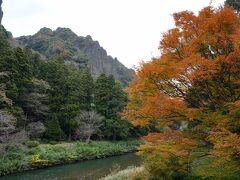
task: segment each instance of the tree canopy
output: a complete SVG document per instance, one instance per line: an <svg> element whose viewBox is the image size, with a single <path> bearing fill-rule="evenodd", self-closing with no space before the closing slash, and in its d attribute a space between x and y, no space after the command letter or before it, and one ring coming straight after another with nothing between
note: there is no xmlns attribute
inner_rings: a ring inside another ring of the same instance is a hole
<svg viewBox="0 0 240 180"><path fill-rule="evenodd" d="M175 27L164 33L159 48L161 55L159 58L153 58L150 62L141 64L138 70L135 78L131 83L128 89L130 101L125 110L125 116L133 122L133 124L145 126L153 121L157 122L157 126L162 129L162 133L150 133L145 139L153 143L141 147L142 154L146 157L147 167L152 174L157 177L166 177L166 179L189 174L199 177L207 178L212 177L222 178L227 177L239 177L239 173L240 133L239 129L240 95L240 48L239 44L240 32L240 28L239 19L232 9L226 6L215 9L211 6L202 9L197 16L193 12L187 11L180 12L174 14ZM228 168L221 172L223 166Z"/></svg>

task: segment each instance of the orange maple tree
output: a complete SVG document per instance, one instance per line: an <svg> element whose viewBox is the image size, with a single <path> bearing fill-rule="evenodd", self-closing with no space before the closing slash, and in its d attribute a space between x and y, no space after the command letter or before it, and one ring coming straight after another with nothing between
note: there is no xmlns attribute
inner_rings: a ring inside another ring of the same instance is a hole
<svg viewBox="0 0 240 180"><path fill-rule="evenodd" d="M188 11L184 11L173 15L175 22L175 28L171 29L164 33L159 48L161 52L161 56L157 58L153 58L150 62L141 64L137 71L135 78L130 84L128 89L130 101L125 110L124 115L136 125L145 125L149 123L156 122L162 133L151 133L144 138L149 142L140 148L141 152L147 159L151 159L149 169L153 173L159 173L163 178L163 171L168 173L166 177L173 172L179 171L182 173L189 168L189 164L203 157L215 158L219 160L220 154L222 161L210 161L215 162L214 167L226 166L230 162L234 165L232 170L225 174L230 175L240 172L240 163L237 165L240 159L240 23L239 19L233 10L225 6L215 9L209 6L201 10L198 15ZM169 165L164 167L162 163L153 165L152 157L157 162L157 158L164 159L167 163L173 157L178 158L177 162L182 165L169 168ZM222 174L211 171L204 176L222 176ZM197 176L203 176L200 170L196 171ZM175 124L180 125L177 129L170 128ZM223 153L226 157L222 157ZM228 161L225 161L228 156Z"/></svg>

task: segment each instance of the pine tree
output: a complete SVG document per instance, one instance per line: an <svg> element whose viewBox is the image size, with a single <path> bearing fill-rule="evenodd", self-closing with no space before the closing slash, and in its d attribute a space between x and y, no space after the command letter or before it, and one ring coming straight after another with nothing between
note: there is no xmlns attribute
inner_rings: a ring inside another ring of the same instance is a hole
<svg viewBox="0 0 240 180"><path fill-rule="evenodd" d="M51 114L49 117L48 121L47 122L47 126L46 135L45 135L48 139L55 140L60 140L62 132L60 126L57 115L55 114Z"/></svg>
<svg viewBox="0 0 240 180"><path fill-rule="evenodd" d="M122 89L119 83L114 80L113 76L107 76L103 74L99 76L100 77L96 80L95 91L95 103L97 112L101 114L106 118L104 119L103 120L103 127L102 125L100 129L101 129L102 135L108 138L112 138L114 140L117 138L123 138L128 137L130 124L124 120L122 120L120 114L125 106L127 101L127 95Z"/></svg>
<svg viewBox="0 0 240 180"><path fill-rule="evenodd" d="M114 80L113 76L106 76L105 74L101 74L96 81L95 90L95 103L97 111L109 119L112 118L117 118L119 113L121 112L126 104L127 100L127 96L125 92L122 89L119 83Z"/></svg>

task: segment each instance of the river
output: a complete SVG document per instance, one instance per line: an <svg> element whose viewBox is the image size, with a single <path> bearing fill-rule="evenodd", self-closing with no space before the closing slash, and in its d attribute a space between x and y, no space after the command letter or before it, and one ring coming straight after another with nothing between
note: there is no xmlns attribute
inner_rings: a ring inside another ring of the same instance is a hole
<svg viewBox="0 0 240 180"><path fill-rule="evenodd" d="M52 167L38 170L28 171L21 173L11 175L0 178L0 180L95 180L105 176L111 173L114 169L118 169L120 170L125 169L130 166L140 166L142 162L142 160L140 157L133 154L126 154L128 155L117 156L101 159L85 161L73 164L70 164Z"/></svg>

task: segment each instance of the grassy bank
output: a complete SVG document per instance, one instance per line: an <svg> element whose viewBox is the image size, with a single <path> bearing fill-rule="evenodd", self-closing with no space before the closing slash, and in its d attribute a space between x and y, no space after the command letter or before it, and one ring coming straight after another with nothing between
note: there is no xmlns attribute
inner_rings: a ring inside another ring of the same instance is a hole
<svg viewBox="0 0 240 180"><path fill-rule="evenodd" d="M83 142L64 142L53 145L51 144L40 144L37 142L30 142L13 147L10 147L8 152L4 156L0 158L0 176L26 170L41 168L52 166L60 164L65 164L74 162L78 161L94 159L107 157L112 156L119 155L136 150L136 147L142 143L137 140L127 140L129 141L109 142L105 141L97 142L92 142L88 144Z"/></svg>
<svg viewBox="0 0 240 180"><path fill-rule="evenodd" d="M145 178L141 178L141 175L144 174L144 168L142 167L130 167L126 169L118 172L117 173L113 173L101 179L102 180L141 180Z"/></svg>

